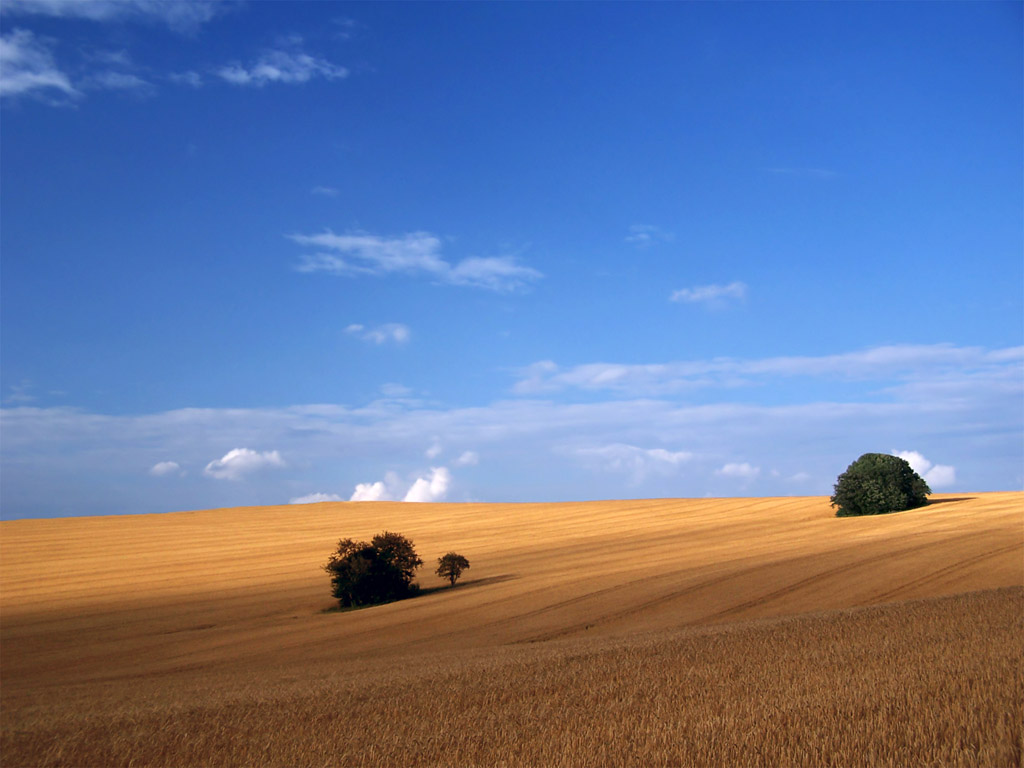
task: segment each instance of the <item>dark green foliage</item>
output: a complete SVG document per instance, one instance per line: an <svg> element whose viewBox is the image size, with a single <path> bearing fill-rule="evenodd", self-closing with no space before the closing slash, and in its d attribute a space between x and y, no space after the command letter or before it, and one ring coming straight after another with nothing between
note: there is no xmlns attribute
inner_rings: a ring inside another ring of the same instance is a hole
<svg viewBox="0 0 1024 768"><path fill-rule="evenodd" d="M931 491L926 482L914 471L906 460L889 454L867 453L856 460L838 477L831 501L838 517L882 514L919 507L927 503L927 496Z"/></svg>
<svg viewBox="0 0 1024 768"><path fill-rule="evenodd" d="M367 605L389 602L410 596L418 589L412 583L416 567L422 566L422 561L417 555L411 541L399 534L386 531L375 536L370 543L345 539L341 540L324 569L331 575L332 593L342 607Z"/></svg>
<svg viewBox="0 0 1024 768"><path fill-rule="evenodd" d="M449 579L452 586L464 570L470 567L469 561L463 556L453 552L450 552L438 559L438 567L435 573L440 577Z"/></svg>

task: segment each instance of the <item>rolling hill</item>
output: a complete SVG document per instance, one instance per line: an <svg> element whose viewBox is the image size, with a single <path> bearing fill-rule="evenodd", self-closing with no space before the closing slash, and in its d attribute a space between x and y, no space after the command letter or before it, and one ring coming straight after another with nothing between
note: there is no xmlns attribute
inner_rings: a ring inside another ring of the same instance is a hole
<svg viewBox="0 0 1024 768"><path fill-rule="evenodd" d="M928 507L882 517L837 519L825 498L655 500L544 504L337 503L198 511L159 515L0 522L0 657L5 765L38 764L641 764L821 764L932 762L984 765L1020 760L1021 634L1024 609L1024 493L937 495ZM334 611L323 563L341 537L366 538L386 529L411 537L427 565L419 574L424 593L412 600L348 612ZM473 565L454 589L432 574L435 559L451 549L466 555ZM936 715L935 694L946 708Z"/></svg>

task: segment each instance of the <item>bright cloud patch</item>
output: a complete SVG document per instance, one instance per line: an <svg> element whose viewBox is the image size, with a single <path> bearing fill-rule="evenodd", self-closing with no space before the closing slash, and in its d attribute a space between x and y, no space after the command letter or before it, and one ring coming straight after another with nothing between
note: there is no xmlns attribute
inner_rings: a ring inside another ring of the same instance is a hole
<svg viewBox="0 0 1024 768"><path fill-rule="evenodd" d="M479 455L474 451L465 451L456 459L455 464L457 466L474 466L479 464Z"/></svg>
<svg viewBox="0 0 1024 768"><path fill-rule="evenodd" d="M917 451L893 451L893 455L897 456L907 461L911 467L932 489L951 486L956 482L956 475L954 466L934 464Z"/></svg>
<svg viewBox="0 0 1024 768"><path fill-rule="evenodd" d="M82 18L94 21L115 21L129 19L150 19L162 22L179 31L189 31L210 20L218 13L229 8L231 4L202 0L4 0L4 13L76 18Z"/></svg>
<svg viewBox="0 0 1024 768"><path fill-rule="evenodd" d="M515 290L541 278L542 274L536 270L518 263L513 256L491 257L470 257L453 265L441 257L441 240L429 232L416 232L394 237L383 237L366 233L350 233L339 235L329 230L315 235L288 235L289 239L301 245L323 249L327 251L304 256L297 270L305 273L322 272L343 276L366 275L391 275L424 276L443 283L501 291Z"/></svg>
<svg viewBox="0 0 1024 768"><path fill-rule="evenodd" d="M402 344L408 341L411 335L409 327L399 323L389 323L373 328L368 328L361 324L352 324L346 327L345 332L363 340L379 345L389 342L393 342L397 344Z"/></svg>
<svg viewBox="0 0 1024 768"><path fill-rule="evenodd" d="M0 97L8 97L38 91L58 92L66 96L73 96L78 94L67 76L57 68L49 48L29 31L15 28L10 34L0 36Z"/></svg>
<svg viewBox="0 0 1024 768"><path fill-rule="evenodd" d="M291 499L288 504L304 504L326 502L339 502L344 500L340 496L333 494L327 494L318 492Z"/></svg>
<svg viewBox="0 0 1024 768"><path fill-rule="evenodd" d="M445 467L431 468L431 474L426 478L417 478L402 500L408 502L435 502L442 501L446 495L451 482L450 472Z"/></svg>
<svg viewBox="0 0 1024 768"><path fill-rule="evenodd" d="M718 476L748 480L752 480L760 474L760 468L745 462L743 463L728 463L715 472Z"/></svg>
<svg viewBox="0 0 1024 768"><path fill-rule="evenodd" d="M210 462L204 469L205 474L216 479L239 480L244 476L269 468L279 468L285 465L277 450L262 453L245 448L231 450L221 458Z"/></svg>
<svg viewBox="0 0 1024 768"><path fill-rule="evenodd" d="M728 300L742 300L746 298L748 288L745 283L736 281L726 285L713 285L699 286L677 290L671 294L670 300L676 302L714 304L721 304Z"/></svg>
<svg viewBox="0 0 1024 768"><path fill-rule="evenodd" d="M173 474L180 472L181 468L177 462L171 461L163 461L156 464L149 470L149 474L156 476L163 476Z"/></svg>
<svg viewBox="0 0 1024 768"><path fill-rule="evenodd" d="M236 63L223 67L215 73L224 80L235 85L262 87L271 83L296 84L305 83L315 78L331 80L346 78L349 73L347 69L322 59L300 52L293 52L281 50L273 50L267 52L259 59L248 67Z"/></svg>
<svg viewBox="0 0 1024 768"><path fill-rule="evenodd" d="M442 501L446 496L452 480L449 470L444 467L431 468L429 476L417 477L403 495L399 489L401 484L397 475L389 472L384 481L358 484L349 501L387 501L400 499L404 502L433 502Z"/></svg>

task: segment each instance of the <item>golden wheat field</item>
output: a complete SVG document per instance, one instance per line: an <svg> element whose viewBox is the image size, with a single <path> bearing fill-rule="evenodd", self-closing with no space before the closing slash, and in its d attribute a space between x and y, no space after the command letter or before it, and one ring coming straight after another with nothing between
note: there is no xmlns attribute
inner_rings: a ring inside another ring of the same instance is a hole
<svg viewBox="0 0 1024 768"><path fill-rule="evenodd" d="M1024 493L936 495L926 508L875 518L835 518L826 498L659 500L542 504L337 503L199 511L159 515L0 522L0 760L4 766L425 765L814 765L1021 765L1024 696ZM340 537L367 538L386 529L411 537L427 565L419 572L423 594L406 601L349 612L334 611L323 563ZM473 564L453 589L432 574L435 558L454 549Z"/></svg>

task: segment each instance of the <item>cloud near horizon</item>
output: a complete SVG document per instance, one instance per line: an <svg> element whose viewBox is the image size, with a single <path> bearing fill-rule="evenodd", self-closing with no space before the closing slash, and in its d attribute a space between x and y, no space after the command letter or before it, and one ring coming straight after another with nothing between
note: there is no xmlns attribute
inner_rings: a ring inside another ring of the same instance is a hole
<svg viewBox="0 0 1024 768"><path fill-rule="evenodd" d="M917 451L893 451L891 454L907 461L911 467L932 489L948 487L954 485L956 481L956 472L953 466L934 464Z"/></svg>
<svg viewBox="0 0 1024 768"><path fill-rule="evenodd" d="M400 481L396 473L390 471L384 481L357 484L349 501L396 501L400 495L403 502L438 502L444 500L452 481L451 472L445 467L433 467L426 477L417 477L403 495L398 489Z"/></svg>
<svg viewBox="0 0 1024 768"><path fill-rule="evenodd" d="M324 233L312 235L294 234L285 236L300 245L311 246L329 251L303 256L296 271L307 273L321 272L341 276L373 275L378 276L391 275L424 276L441 283L506 292L522 288L543 277L539 271L518 263L515 256L470 257L453 264L441 257L441 240L431 233L420 231L392 237L384 237L361 232L339 235L326 229Z"/></svg>
<svg viewBox="0 0 1024 768"><path fill-rule="evenodd" d="M1006 418L1024 403L1023 350L908 345L813 357L695 360L667 370L625 366L625 374L602 379L598 387L616 386L601 398L589 390L596 368L577 381L559 378L578 369L550 367L530 394L473 406L443 406L434 401L386 396L358 407L327 403L268 408L192 408L145 414L103 414L82 409L24 404L0 409L3 515L8 518L68 509L59 499L76 499L75 513L101 514L279 503L293 487L352 488L375 467L397 467L408 481L391 472L381 481L360 484L352 498L404 499L420 477L420 490L443 487L444 477L415 471L436 439L491 457L487 464L474 467L466 493L486 501L531 501L612 497L633 494L694 497L754 491L759 495L788 495L798 480L801 493L828 495L838 475L860 454L912 444L944 459L923 469L937 489L1003 490L1024 488L1024 429ZM778 388L793 376L869 382L855 390L843 387L844 399L793 398L802 388ZM677 387L675 376L750 376L751 389L716 388L707 403L694 399L702 390ZM182 466L208 466L207 472L177 480L156 497L146 473L170 455ZM240 445L273 444L279 461L249 450L206 463L227 442ZM212 485L205 478L251 477L253 482ZM113 500L99 490L116 484L120 495ZM583 388L587 395L574 402L574 388ZM741 476L762 469L746 486ZM133 475L118 474L123 467L138 467Z"/></svg>

